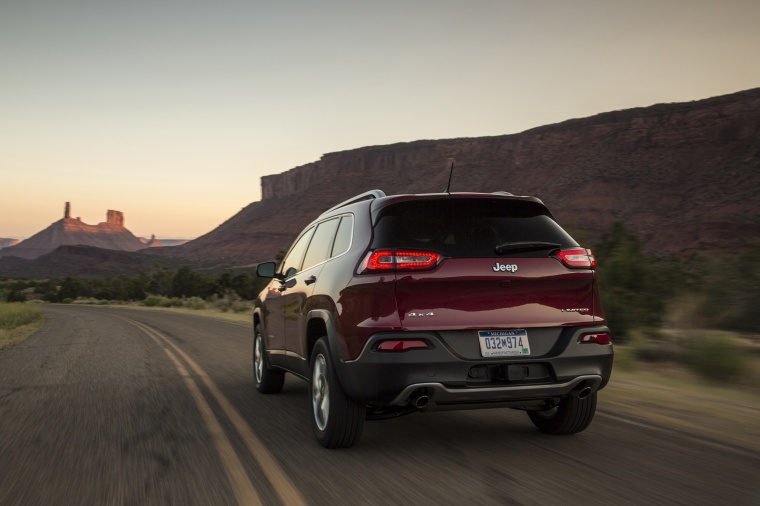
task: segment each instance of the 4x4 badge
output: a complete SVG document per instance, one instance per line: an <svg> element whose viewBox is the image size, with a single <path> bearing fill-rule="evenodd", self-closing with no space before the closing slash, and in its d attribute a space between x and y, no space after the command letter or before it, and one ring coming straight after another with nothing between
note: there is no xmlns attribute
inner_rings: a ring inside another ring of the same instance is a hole
<svg viewBox="0 0 760 506"><path fill-rule="evenodd" d="M495 266L492 267L493 271L498 272L505 272L503 271L511 272L513 273L517 271L518 268L516 264L501 264L497 262L496 262Z"/></svg>

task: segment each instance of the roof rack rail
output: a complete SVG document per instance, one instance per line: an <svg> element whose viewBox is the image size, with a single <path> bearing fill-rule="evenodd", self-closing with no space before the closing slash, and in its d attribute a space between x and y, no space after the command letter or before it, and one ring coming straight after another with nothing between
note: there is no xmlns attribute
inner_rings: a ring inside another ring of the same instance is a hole
<svg viewBox="0 0 760 506"><path fill-rule="evenodd" d="M505 191L496 191L494 192L491 193L495 195L514 196L513 194Z"/></svg>
<svg viewBox="0 0 760 506"><path fill-rule="evenodd" d="M376 189L375 190L371 190L355 196L334 206L323 212L320 216L322 216L332 211L345 206L358 202L365 200L381 198L387 196L382 190Z"/></svg>

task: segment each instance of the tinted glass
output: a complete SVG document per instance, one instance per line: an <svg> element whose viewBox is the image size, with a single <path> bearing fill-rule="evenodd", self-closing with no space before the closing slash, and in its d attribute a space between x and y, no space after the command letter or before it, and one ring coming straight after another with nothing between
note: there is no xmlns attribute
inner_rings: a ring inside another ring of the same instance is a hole
<svg viewBox="0 0 760 506"><path fill-rule="evenodd" d="M336 230L340 220L336 218L321 223L318 225L307 251L303 264L304 270L321 262L327 260Z"/></svg>
<svg viewBox="0 0 760 506"><path fill-rule="evenodd" d="M302 235L300 239L296 242L287 256L283 261L281 271L286 277L290 277L300 271L301 262L306 248L308 245L315 228L312 228Z"/></svg>
<svg viewBox="0 0 760 506"><path fill-rule="evenodd" d="M353 224L353 216L343 216L340 223L332 250L331 258L344 253L349 249L351 243Z"/></svg>
<svg viewBox="0 0 760 506"><path fill-rule="evenodd" d="M399 203L382 210L376 221L373 248L433 249L451 257L494 257L496 246L509 242L547 242L559 244L563 247L573 247L578 245L550 216L542 205L530 202L501 199L426 199ZM546 251L519 252L520 256L546 256Z"/></svg>

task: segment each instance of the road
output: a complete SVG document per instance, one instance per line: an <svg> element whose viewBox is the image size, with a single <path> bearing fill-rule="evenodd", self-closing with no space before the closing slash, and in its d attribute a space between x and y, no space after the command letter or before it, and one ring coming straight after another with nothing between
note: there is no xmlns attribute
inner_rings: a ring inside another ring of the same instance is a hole
<svg viewBox="0 0 760 506"><path fill-rule="evenodd" d="M511 409L417 414L386 421L367 422L358 447L330 452L317 444L310 430L306 383L289 376L282 394L265 396L256 393L251 377L251 326L179 314L93 307L48 305L44 309L47 319L44 329L19 345L0 354L0 505L54 504L93 505L373 504L499 505L594 504L760 504L760 455L731 444L628 419L601 406L589 430L570 437L547 436L535 430L525 414Z"/></svg>

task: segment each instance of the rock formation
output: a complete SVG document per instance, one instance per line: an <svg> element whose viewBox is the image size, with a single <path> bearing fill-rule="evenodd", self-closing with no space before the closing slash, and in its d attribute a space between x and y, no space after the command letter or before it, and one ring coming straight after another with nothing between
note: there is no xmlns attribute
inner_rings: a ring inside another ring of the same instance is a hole
<svg viewBox="0 0 760 506"><path fill-rule="evenodd" d="M456 160L451 191L506 191L536 196L544 200L560 222L591 245L616 221L621 221L644 241L646 252L660 254L682 254L700 250L729 250L745 248L760 232L760 88L694 102L669 104L611 112L537 128L517 134L492 137L432 140L368 147L324 155L320 160L262 179L262 200L251 204L210 233L175 249L150 251L193 259L210 259L245 264L273 258L279 249L288 247L296 234L322 211L351 196L373 188L383 189L387 194L443 192L450 174L444 164L449 157Z"/></svg>
<svg viewBox="0 0 760 506"><path fill-rule="evenodd" d="M8 247L14 246L19 243L19 239L7 238L0 238L0 249L2 249Z"/></svg>
<svg viewBox="0 0 760 506"><path fill-rule="evenodd" d="M80 218L71 218L71 208L70 203L66 202L63 219L53 222L49 227L14 246L0 250L0 256L15 256L27 259L33 259L50 252L62 245L83 245L112 250L131 251L136 251L145 247L140 240L124 227L124 217L121 211L107 210L107 221L93 226L82 222Z"/></svg>
<svg viewBox="0 0 760 506"><path fill-rule="evenodd" d="M146 247L160 247L164 246L160 240L156 238L155 234L152 234L151 237L145 244Z"/></svg>
<svg viewBox="0 0 760 506"><path fill-rule="evenodd" d="M124 219L122 211L108 210L107 213L107 224L122 227L124 226Z"/></svg>

